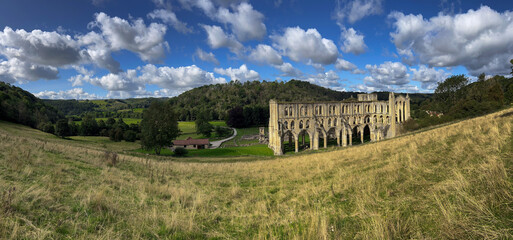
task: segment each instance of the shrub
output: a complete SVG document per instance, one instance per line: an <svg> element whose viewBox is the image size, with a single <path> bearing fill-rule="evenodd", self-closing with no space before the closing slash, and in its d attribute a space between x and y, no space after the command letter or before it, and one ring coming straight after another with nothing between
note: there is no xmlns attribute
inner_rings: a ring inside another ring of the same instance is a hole
<svg viewBox="0 0 513 240"><path fill-rule="evenodd" d="M108 166L116 166L118 162L118 154L114 152L106 151L104 154L104 159Z"/></svg>
<svg viewBox="0 0 513 240"><path fill-rule="evenodd" d="M124 140L130 142L135 142L137 135L136 137L136 132L135 132L132 130L127 130L123 135Z"/></svg>
<svg viewBox="0 0 513 240"><path fill-rule="evenodd" d="M188 154L188 150L182 147L178 147L174 149L174 155L177 156L186 156L184 155Z"/></svg>

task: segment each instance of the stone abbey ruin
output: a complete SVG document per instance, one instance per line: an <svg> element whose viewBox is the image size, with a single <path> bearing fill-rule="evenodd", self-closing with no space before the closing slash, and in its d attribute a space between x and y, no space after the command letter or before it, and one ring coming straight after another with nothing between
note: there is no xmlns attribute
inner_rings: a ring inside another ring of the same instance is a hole
<svg viewBox="0 0 513 240"><path fill-rule="evenodd" d="M389 101L379 101L376 94L359 94L356 102L324 102L312 103L290 102L278 102L270 99L269 141L268 146L273 150L275 155L282 155L287 148L286 144L296 152L302 149L319 149L319 142L323 141L323 147L327 148L329 142L336 142L337 146L353 145L353 139L357 139L362 142L366 141L377 141L396 136L397 126L410 118L410 99L408 95L395 97L394 93L389 93ZM309 144L305 140L307 135Z"/></svg>

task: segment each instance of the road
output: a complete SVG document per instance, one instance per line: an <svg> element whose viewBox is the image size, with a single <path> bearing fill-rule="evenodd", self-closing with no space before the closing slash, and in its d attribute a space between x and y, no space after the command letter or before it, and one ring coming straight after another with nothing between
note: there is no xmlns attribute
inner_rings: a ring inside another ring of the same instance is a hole
<svg viewBox="0 0 513 240"><path fill-rule="evenodd" d="M210 142L211 145L210 149L215 149L220 147L222 143L233 139L237 134L237 130L234 128L232 128L234 132L233 135L228 138L216 141L214 141Z"/></svg>

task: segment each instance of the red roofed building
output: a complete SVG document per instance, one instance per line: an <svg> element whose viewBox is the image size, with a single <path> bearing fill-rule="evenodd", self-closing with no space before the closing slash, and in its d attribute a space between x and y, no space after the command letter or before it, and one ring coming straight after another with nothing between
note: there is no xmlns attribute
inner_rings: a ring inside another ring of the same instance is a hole
<svg viewBox="0 0 513 240"><path fill-rule="evenodd" d="M209 140L210 139L193 139L190 137L185 140L174 140L173 143L174 147L183 147L187 149L202 149L209 148L210 145Z"/></svg>

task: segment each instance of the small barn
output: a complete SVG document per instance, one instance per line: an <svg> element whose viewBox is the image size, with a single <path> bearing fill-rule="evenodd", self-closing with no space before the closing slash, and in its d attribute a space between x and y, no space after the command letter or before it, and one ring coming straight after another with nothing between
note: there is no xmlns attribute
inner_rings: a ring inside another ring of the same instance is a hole
<svg viewBox="0 0 513 240"><path fill-rule="evenodd" d="M193 139L190 137L185 140L174 140L173 143L174 147L182 147L188 149L208 149L210 145L209 140L210 139Z"/></svg>

